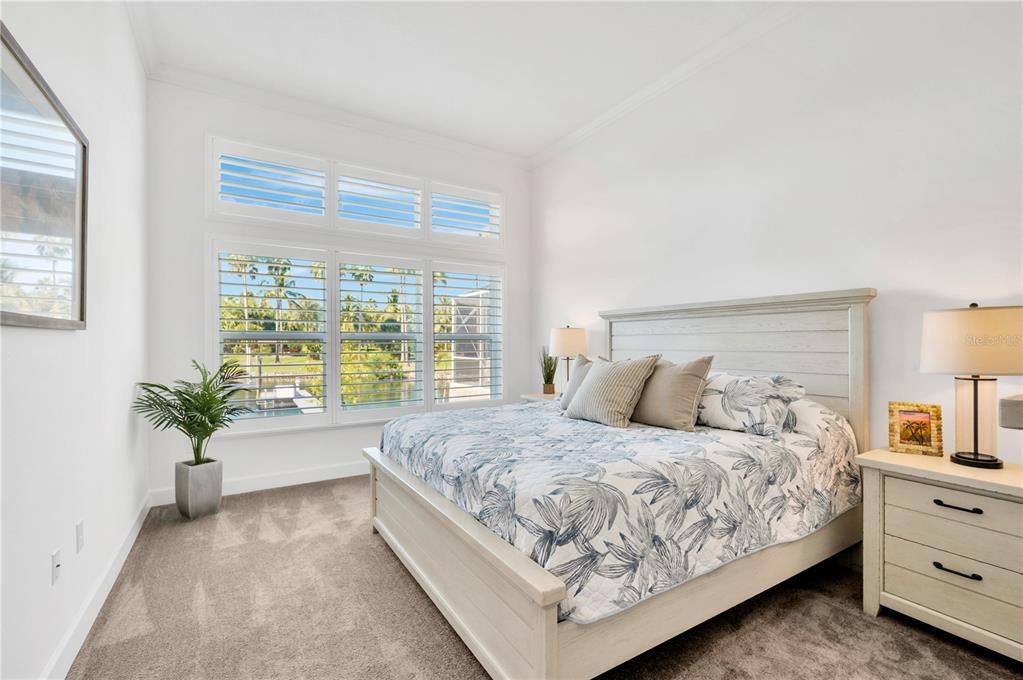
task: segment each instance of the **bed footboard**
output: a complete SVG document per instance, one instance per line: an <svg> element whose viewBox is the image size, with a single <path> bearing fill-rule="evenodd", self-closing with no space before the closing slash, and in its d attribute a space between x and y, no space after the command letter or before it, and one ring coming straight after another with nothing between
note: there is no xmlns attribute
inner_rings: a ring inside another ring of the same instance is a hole
<svg viewBox="0 0 1023 680"><path fill-rule="evenodd" d="M371 502L374 526L492 677L515 679L555 679L558 670L557 607L566 594L565 584L495 535L434 490L373 447L363 451L370 464Z"/></svg>

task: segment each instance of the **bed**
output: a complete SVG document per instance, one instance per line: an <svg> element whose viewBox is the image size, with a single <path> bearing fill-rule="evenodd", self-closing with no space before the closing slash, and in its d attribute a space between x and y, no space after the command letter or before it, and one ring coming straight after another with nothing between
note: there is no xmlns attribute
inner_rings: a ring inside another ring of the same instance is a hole
<svg viewBox="0 0 1023 680"><path fill-rule="evenodd" d="M690 434L637 425L623 431L562 417L556 404L543 403L418 415L399 419L385 427L385 450L369 449L373 525L494 678L591 678L860 541L859 480L850 455L867 441L867 305L876 292L863 289L811 294L605 312L607 352L613 360L657 353L677 362L714 352L714 370L737 374L785 374L807 387L801 426L777 443L769 482L749 454L766 438L705 428ZM668 475L659 466L666 456L683 464L675 483L718 486L707 501L680 508L650 502ZM653 535L656 523L673 525L672 541ZM818 450L821 430L829 430L827 452ZM734 517L752 510L762 513L755 522ZM563 522L563 515L582 512L584 521ZM802 503L804 512L778 511ZM650 551L659 551L656 560L643 560Z"/></svg>

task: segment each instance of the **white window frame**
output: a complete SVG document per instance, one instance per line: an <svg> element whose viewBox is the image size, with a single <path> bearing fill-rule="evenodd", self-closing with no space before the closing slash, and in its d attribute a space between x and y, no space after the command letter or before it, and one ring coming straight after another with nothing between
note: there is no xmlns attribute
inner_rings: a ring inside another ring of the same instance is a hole
<svg viewBox="0 0 1023 680"><path fill-rule="evenodd" d="M499 265L489 265L453 260L431 260L430 264L429 279L429 295L428 302L430 310L429 323L430 342L429 347L430 382L428 388L431 410L436 411L453 410L505 403L507 399L507 377L505 371L505 336L507 324L507 307L506 294L507 286L506 267ZM435 387L433 383L434 361L433 351L434 335L433 302L433 276L436 271L495 276L501 281L501 395L487 400L473 400L443 403L434 402Z"/></svg>
<svg viewBox="0 0 1023 680"><path fill-rule="evenodd" d="M206 216L229 221L263 224L269 222L310 227L317 231L340 234L345 233L437 245L455 253L486 253L489 257L498 258L503 255L507 238L507 208L500 192L481 188L470 188L458 183L369 167L361 164L288 151L210 134L207 138L206 163ZM325 216L319 216L219 200L219 159L221 152L325 172L326 181ZM346 219L338 216L337 178L344 175L407 186L420 189L420 228L414 229L385 224ZM497 236L485 238L432 231L432 196L434 192L496 204L500 212L500 229Z"/></svg>
<svg viewBox="0 0 1023 680"><path fill-rule="evenodd" d="M208 143L206 181L207 215L249 220L281 222L324 228L330 227L332 211L336 213L336 192L331 192L332 175L331 164L325 159L302 155L216 137L208 137ZM288 211L221 200L219 196L220 156L224 153L266 162L277 163L323 172L325 184L325 214L321 216Z"/></svg>
<svg viewBox="0 0 1023 680"><path fill-rule="evenodd" d="M208 238L207 258L208 286L206 348L207 365L220 366L220 301L219 252L229 252L254 256L276 256L325 261L325 267L330 267L332 254L330 249L268 241L243 241L215 238ZM244 433L271 431L276 432L330 426L332 422L332 411L337 405L338 378L331 374L331 358L336 350L336 334L331 332L331 319L336 318L337 292L331 293L330 279L325 277L326 342L324 346L325 358L325 413L237 419L232 425L230 431Z"/></svg>
<svg viewBox="0 0 1023 680"><path fill-rule="evenodd" d="M429 227L429 238L437 243L457 247L466 247L467 244L474 248L490 250L502 248L505 238L505 210L500 194L439 182L430 182L428 187L429 191L428 199L430 220ZM499 212L499 233L495 236L484 238L468 235L463 235L434 231L432 226L433 196L434 192L459 198L478 201L497 205Z"/></svg>
<svg viewBox="0 0 1023 680"><path fill-rule="evenodd" d="M227 251L254 256L276 256L323 260L331 276L325 278L325 309L327 317L325 413L236 420L230 429L219 435L228 437L261 434L277 434L304 430L379 424L397 416L415 413L485 407L507 403L506 344L507 314L507 270L503 264L485 264L458 258L404 257L379 254L378 249L355 251L289 239L247 239L228 235L208 234L206 238L206 295L204 354L208 365L220 365L219 253ZM416 269L423 272L423 321L423 404L386 408L372 408L343 411L340 407L340 387L339 265L344 261L361 264ZM501 391L497 397L453 403L435 402L433 331L433 277L435 271L440 271L497 276L501 281L501 344Z"/></svg>
<svg viewBox="0 0 1023 680"><path fill-rule="evenodd" d="M337 385L334 411L336 416L336 423L341 425L380 421L412 413L423 412L430 402L427 393L427 364L432 358L432 351L426 344L428 318L432 320L432 311L428 317L426 294L427 287L426 278L429 274L426 268L427 260L395 257L335 250L333 255L335 311L331 333L335 336L336 348L332 357L334 361ZM423 277L422 323L423 327L422 340L423 384L424 405L412 405L396 407L355 409L347 411L342 410L340 404L340 343L342 338L338 324L340 314L339 267L342 262L375 266L420 270Z"/></svg>
<svg viewBox="0 0 1023 680"><path fill-rule="evenodd" d="M427 211L426 182L421 178L386 172L344 163L334 163L332 180L335 208L332 216L335 224L342 229L355 232L367 233L373 235L385 235L403 238L423 239L424 224L427 219ZM419 190L420 204L419 226L415 228L407 228L381 223L348 219L338 215L338 181L342 176L347 176L401 186L406 188Z"/></svg>

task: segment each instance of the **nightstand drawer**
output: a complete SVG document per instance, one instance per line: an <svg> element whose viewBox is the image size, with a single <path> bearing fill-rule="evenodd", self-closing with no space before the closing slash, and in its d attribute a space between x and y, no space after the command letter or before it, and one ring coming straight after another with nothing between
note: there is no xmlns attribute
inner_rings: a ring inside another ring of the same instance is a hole
<svg viewBox="0 0 1023 680"><path fill-rule="evenodd" d="M1018 607L1023 607L1023 574L1012 571L892 536L885 536L885 561L929 577L982 594ZM972 578L975 574L981 579Z"/></svg>
<svg viewBox="0 0 1023 680"><path fill-rule="evenodd" d="M988 496L890 477L885 477L885 503L890 504L955 521L1023 537L1023 504L992 498Z"/></svg>
<svg viewBox="0 0 1023 680"><path fill-rule="evenodd" d="M884 514L884 533L966 557L1014 571L1023 573L1023 538L981 528L912 510L886 504Z"/></svg>
<svg viewBox="0 0 1023 680"><path fill-rule="evenodd" d="M1023 609L917 573L892 564L886 564L884 570L884 591L972 625L1017 642L1023 642Z"/></svg>

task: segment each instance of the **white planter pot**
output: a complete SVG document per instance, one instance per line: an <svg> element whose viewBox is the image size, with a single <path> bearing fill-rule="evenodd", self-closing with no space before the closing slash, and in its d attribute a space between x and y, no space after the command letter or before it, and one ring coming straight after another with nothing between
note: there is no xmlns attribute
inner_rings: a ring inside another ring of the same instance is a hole
<svg viewBox="0 0 1023 680"><path fill-rule="evenodd" d="M196 466L193 461L183 461L175 464L175 488L177 508L182 515L190 519L195 519L202 516L216 513L220 510L223 477L221 460L207 459L205 463Z"/></svg>

